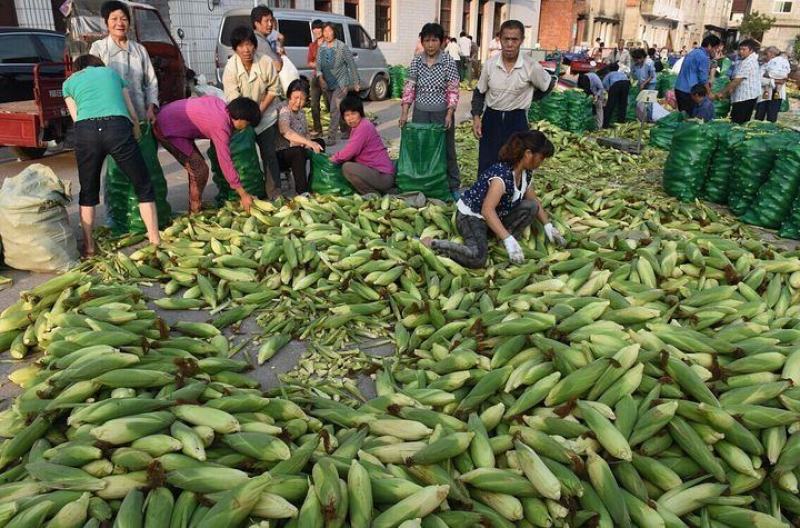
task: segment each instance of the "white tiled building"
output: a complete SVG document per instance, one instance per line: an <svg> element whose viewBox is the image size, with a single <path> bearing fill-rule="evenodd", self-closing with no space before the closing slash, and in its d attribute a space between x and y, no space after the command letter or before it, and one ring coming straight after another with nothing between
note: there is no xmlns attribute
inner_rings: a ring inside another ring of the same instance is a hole
<svg viewBox="0 0 800 528"><path fill-rule="evenodd" d="M484 58L490 39L503 21L513 18L522 21L526 28L526 47L532 47L538 40L540 0L255 0L273 7L318 10L348 15L358 20L371 36L375 37L389 64L404 64L409 62L416 44L418 32L424 23L434 21L444 23L446 32L457 37L462 30L477 39ZM190 67L210 79L214 79L214 51L223 14L230 9L254 6L254 0L138 0L156 6L167 23L176 41L182 44L182 51ZM49 0L0 0L0 4L15 5L18 26L54 28L53 2ZM182 29L185 37L182 43L178 38L178 29Z"/></svg>

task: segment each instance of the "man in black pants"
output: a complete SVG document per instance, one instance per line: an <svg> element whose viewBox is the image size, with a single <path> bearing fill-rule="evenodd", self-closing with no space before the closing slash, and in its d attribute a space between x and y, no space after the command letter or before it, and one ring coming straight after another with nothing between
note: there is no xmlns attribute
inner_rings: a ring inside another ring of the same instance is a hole
<svg viewBox="0 0 800 528"><path fill-rule="evenodd" d="M609 128L612 123L612 113L615 118L613 122L620 123L624 123L626 119L629 92L631 84L628 78L624 73L620 72L618 63L609 65L609 72L603 80L603 84L608 95L608 99L603 113L604 117L603 128Z"/></svg>

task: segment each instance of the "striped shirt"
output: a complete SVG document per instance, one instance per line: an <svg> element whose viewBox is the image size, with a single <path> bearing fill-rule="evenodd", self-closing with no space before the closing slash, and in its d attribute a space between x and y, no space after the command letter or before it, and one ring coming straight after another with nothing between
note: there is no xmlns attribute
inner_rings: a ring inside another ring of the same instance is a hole
<svg viewBox="0 0 800 528"><path fill-rule="evenodd" d="M739 63L734 78L742 78L743 80L733 91L731 95L731 102L735 103L759 98L761 91L760 70L757 53L752 53Z"/></svg>
<svg viewBox="0 0 800 528"><path fill-rule="evenodd" d="M443 111L457 106L459 97L459 76L456 62L445 52L440 52L436 57L433 64L429 66L426 54L418 55L412 59L403 92L402 103L409 105L414 104L416 109L427 111Z"/></svg>
<svg viewBox="0 0 800 528"><path fill-rule="evenodd" d="M351 51L341 40L334 40L330 47L327 42L322 44L318 49L317 62L318 69L322 74L329 90L334 90L338 88L349 89L359 82L359 77Z"/></svg>

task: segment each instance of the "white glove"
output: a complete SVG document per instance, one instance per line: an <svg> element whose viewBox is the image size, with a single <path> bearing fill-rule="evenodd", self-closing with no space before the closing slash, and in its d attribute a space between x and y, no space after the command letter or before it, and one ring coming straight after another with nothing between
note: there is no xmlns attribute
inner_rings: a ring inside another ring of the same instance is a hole
<svg viewBox="0 0 800 528"><path fill-rule="evenodd" d="M524 255L523 251L521 247L515 238L511 235L503 240L506 250L512 263L519 264L524 263Z"/></svg>
<svg viewBox="0 0 800 528"><path fill-rule="evenodd" d="M564 246L566 244L565 240L558 230L558 229L553 226L552 223L547 223L544 227L545 233L549 241L560 246Z"/></svg>

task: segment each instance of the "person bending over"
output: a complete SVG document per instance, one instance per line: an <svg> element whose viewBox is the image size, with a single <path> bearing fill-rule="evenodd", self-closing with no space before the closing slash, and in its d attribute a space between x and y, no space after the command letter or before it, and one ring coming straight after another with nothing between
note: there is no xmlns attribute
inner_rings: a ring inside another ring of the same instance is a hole
<svg viewBox="0 0 800 528"><path fill-rule="evenodd" d="M102 60L93 55L81 55L73 63L74 72L64 83L62 89L66 105L75 126L75 151L80 183L79 205L85 257L94 255L95 247L92 234L96 207L99 203L99 195L102 166L106 156L110 155L132 183L138 198L140 214L145 225L150 243L156 245L160 244L154 189L143 157L137 143L141 133L137 114L127 89L127 84L114 70L105 66Z"/></svg>

